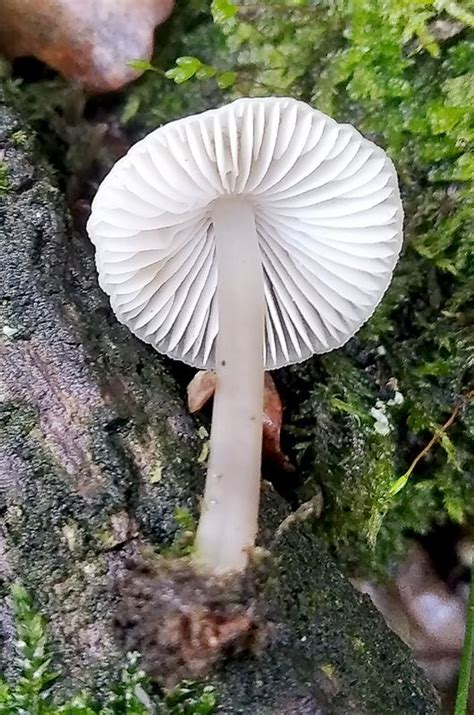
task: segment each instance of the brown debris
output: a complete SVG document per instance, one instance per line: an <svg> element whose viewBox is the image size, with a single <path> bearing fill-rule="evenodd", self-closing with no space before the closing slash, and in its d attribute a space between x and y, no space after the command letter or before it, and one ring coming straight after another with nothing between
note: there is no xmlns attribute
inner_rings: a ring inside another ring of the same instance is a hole
<svg viewBox="0 0 474 715"><path fill-rule="evenodd" d="M281 399L271 375L265 372L264 397L263 432L263 453L266 458L274 462L283 470L289 472L295 471L287 456L283 452L281 448L280 440L283 412L283 407Z"/></svg>
<svg viewBox="0 0 474 715"><path fill-rule="evenodd" d="M199 411L214 395L216 384L216 374L213 372L204 370L200 370L195 375L188 385L187 390L188 409L192 413Z"/></svg>
<svg viewBox="0 0 474 715"><path fill-rule="evenodd" d="M135 60L149 60L152 54L154 29L168 18L173 8L174 0L61 0L2 0L0 4L0 50L11 59L27 56L33 56L49 65L66 77L78 83L91 93L99 93L117 90L139 76L140 72L128 66L128 62Z"/></svg>
<svg viewBox="0 0 474 715"><path fill-rule="evenodd" d="M265 641L269 627L258 603L255 585L250 575L222 577L209 576L198 572L188 559L147 561L141 559L132 563L118 585L120 600L116 620L118 630L125 649L141 652L144 669L161 684L173 688L180 680L201 678L207 674L215 663L222 658L260 649Z"/></svg>
<svg viewBox="0 0 474 715"><path fill-rule="evenodd" d="M271 375L265 372L264 395L263 430L263 443L262 447L264 457L275 463L281 469L288 472L293 472L294 468L281 448L280 439L283 411L283 407L281 399ZM214 393L216 385L216 374L209 371L198 371L187 387L188 407L191 413L198 412L210 400Z"/></svg>

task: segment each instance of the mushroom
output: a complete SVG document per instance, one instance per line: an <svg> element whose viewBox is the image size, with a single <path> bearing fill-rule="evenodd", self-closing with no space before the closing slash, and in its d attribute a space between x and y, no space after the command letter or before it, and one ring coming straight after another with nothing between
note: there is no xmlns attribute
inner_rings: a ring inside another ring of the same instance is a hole
<svg viewBox="0 0 474 715"><path fill-rule="evenodd" d="M212 574L244 571L256 537L260 483L264 370L278 368L342 346L372 314L389 284L401 246L403 214L394 165L382 150L348 124L340 124L304 103L290 98L244 98L214 110L174 121L154 131L133 146L104 179L93 202L87 230L95 246L100 285L109 296L116 318L157 351L196 367L215 370L217 377L210 442L210 458L196 541L195 560Z"/></svg>

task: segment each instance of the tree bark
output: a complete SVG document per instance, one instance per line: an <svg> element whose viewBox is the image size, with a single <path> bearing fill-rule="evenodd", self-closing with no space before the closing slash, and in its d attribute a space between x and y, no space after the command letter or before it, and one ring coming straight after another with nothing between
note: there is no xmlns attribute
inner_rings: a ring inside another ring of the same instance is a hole
<svg viewBox="0 0 474 715"><path fill-rule="evenodd" d="M0 156L6 168L6 189L0 197L0 502L1 513L0 568L4 596L12 579L21 580L45 616L62 676L56 687L69 695L87 686L100 691L114 678L122 656L113 631L114 582L136 545L152 545L156 551L170 545L176 532L175 509L185 507L195 514L203 486L203 470L197 459L202 447L193 421L185 410L180 389L172 377L171 363L137 340L115 320L97 284L91 246L86 237L72 229L62 196L32 141L18 143L14 134L26 125L0 94ZM387 628L366 598L355 592L311 530L311 520L290 519L276 532L277 524L288 515L287 505L267 486L261 516L263 540L272 546L277 566L276 579L268 589L269 609L277 626L270 644L259 657L227 662L214 675L220 712L268 715L361 713L419 715L439 712L438 700L404 646ZM0 659L7 677L13 676L11 616L6 600L0 614L3 640Z"/></svg>

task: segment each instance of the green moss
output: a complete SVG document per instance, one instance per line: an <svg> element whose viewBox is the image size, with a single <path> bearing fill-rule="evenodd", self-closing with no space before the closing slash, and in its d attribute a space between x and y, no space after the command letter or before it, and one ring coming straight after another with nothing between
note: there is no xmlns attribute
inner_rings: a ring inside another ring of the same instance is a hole
<svg viewBox="0 0 474 715"><path fill-rule="evenodd" d="M29 434L36 426L38 422L38 415L35 409L31 406L20 402L6 401L1 403L0 408L0 426L2 429L2 437L5 438L9 435L15 438L23 437Z"/></svg>
<svg viewBox="0 0 474 715"><path fill-rule="evenodd" d="M152 711L162 715L212 715L216 708L216 696L212 687L186 682L164 697L153 688L139 667L138 655L132 654L127 655L118 681L110 685L100 702L86 692L77 693L61 703L53 701L50 686L61 675L55 672L51 664L53 652L48 642L47 624L42 616L35 610L31 599L22 586L15 584L11 589L9 604L13 612L16 632L15 646L17 665L17 675L13 683L0 678L0 712L6 715L23 712L33 715L104 715L145 715Z"/></svg>
<svg viewBox="0 0 474 715"><path fill-rule="evenodd" d="M10 190L9 170L7 164L0 160L0 195L5 194Z"/></svg>
<svg viewBox="0 0 474 715"><path fill-rule="evenodd" d="M211 715L217 711L217 699L214 687L209 685L205 686L190 682L183 682L177 689L165 698L163 715Z"/></svg>
<svg viewBox="0 0 474 715"><path fill-rule="evenodd" d="M26 131L22 130L18 130L12 134L11 139L12 143L17 147L24 147L28 146L29 139Z"/></svg>
<svg viewBox="0 0 474 715"><path fill-rule="evenodd" d="M161 551L161 554L166 557L177 558L190 555L194 547L194 540L196 529L196 520L187 508L177 507L173 516L178 528L177 529L171 546Z"/></svg>

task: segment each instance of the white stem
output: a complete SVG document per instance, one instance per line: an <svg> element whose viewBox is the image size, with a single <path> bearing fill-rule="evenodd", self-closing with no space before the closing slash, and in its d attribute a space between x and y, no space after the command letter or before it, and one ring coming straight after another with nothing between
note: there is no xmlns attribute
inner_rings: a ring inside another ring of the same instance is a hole
<svg viewBox="0 0 474 715"><path fill-rule="evenodd" d="M244 570L250 550L254 545L257 530L260 488L264 370L264 309L263 271L252 205L239 198L234 197L216 201L213 212L218 272L218 285L217 290L219 329L216 341L216 381L210 442L210 457L200 519L196 539L196 560L213 573Z"/></svg>

